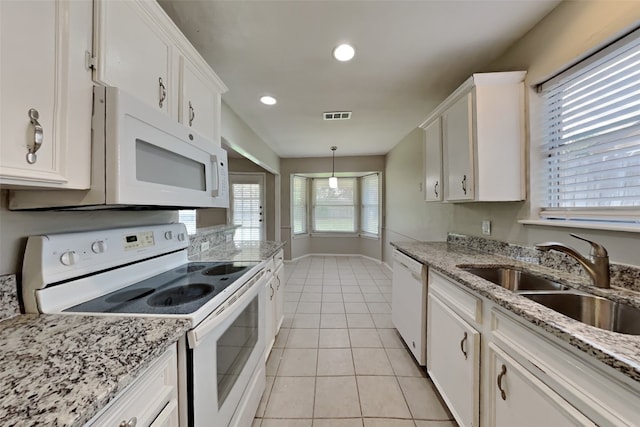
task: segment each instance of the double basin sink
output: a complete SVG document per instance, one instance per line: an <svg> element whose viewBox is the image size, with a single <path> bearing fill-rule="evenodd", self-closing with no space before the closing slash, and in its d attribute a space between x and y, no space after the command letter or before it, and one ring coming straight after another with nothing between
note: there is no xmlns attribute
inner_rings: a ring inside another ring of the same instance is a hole
<svg viewBox="0 0 640 427"><path fill-rule="evenodd" d="M461 269L519 294L562 314L581 322L602 329L623 334L640 335L640 309L623 303L616 302L600 297L577 291L561 283L516 269L507 267L470 267L460 266Z"/></svg>

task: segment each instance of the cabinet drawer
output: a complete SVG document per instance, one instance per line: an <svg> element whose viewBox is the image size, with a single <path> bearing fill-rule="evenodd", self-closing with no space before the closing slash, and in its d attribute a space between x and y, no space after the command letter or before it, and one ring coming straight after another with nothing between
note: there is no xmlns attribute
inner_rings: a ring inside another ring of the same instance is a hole
<svg viewBox="0 0 640 427"><path fill-rule="evenodd" d="M122 393L92 422L87 424L92 427L111 427L120 425L122 421L127 421L135 417L137 421L137 427L157 426L174 426L171 420L177 414L170 402L177 403L177 358L176 345L169 349ZM175 415L171 415L175 411Z"/></svg>
<svg viewBox="0 0 640 427"><path fill-rule="evenodd" d="M640 390L635 384L613 369L596 365L577 354L572 349L545 336L494 306L491 312L491 337L505 352L518 361L544 383L560 395L597 424L601 425L634 426L640 418Z"/></svg>
<svg viewBox="0 0 640 427"><path fill-rule="evenodd" d="M482 300L479 298L462 289L460 285L451 280L446 278L441 275L430 270L428 283L429 293L437 294L437 296L450 304L456 313L466 320L480 325L482 318Z"/></svg>

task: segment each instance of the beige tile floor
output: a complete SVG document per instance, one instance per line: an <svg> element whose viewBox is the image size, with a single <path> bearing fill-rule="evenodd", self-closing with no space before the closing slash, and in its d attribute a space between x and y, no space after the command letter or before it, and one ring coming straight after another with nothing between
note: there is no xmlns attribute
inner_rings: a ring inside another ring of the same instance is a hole
<svg viewBox="0 0 640 427"><path fill-rule="evenodd" d="M424 369L417 365L401 340L391 321L391 271L372 261L355 257L310 257L285 266L285 318L267 363L267 379L266 388L252 427L456 427L455 422L440 400Z"/></svg>

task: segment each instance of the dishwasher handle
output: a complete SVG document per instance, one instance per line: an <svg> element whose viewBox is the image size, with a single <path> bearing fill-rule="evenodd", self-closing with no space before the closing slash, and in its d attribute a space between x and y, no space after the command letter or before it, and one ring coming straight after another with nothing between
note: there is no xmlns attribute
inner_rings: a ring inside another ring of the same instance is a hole
<svg viewBox="0 0 640 427"><path fill-rule="evenodd" d="M394 254L394 260L407 270L414 278L418 280L422 280L422 273L424 266L423 264L397 251Z"/></svg>

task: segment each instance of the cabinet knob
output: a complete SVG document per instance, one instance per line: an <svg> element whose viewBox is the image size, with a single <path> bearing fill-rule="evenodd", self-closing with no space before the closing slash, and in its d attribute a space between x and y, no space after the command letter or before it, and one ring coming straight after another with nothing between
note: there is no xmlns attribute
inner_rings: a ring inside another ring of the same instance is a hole
<svg viewBox="0 0 640 427"><path fill-rule="evenodd" d="M26 159L29 164L35 164L37 160L36 152L40 149L43 141L43 129L38 121L39 117L39 112L35 109L28 109L28 114L30 121L34 128L34 132L33 143L28 146L28 152L26 156Z"/></svg>
<svg viewBox="0 0 640 427"><path fill-rule="evenodd" d="M501 370L501 371L497 378L497 382L498 388L500 391L501 396L502 400L506 400L506 394L502 386L502 381L507 372L507 367L503 364L502 363Z"/></svg>
<svg viewBox="0 0 640 427"><path fill-rule="evenodd" d="M189 101L189 126L192 126L193 121L195 117L195 111L192 105L191 101Z"/></svg>
<svg viewBox="0 0 640 427"><path fill-rule="evenodd" d="M163 104L166 99L167 94L165 85L164 84L162 77L159 77L159 107L163 109Z"/></svg>
<svg viewBox="0 0 640 427"><path fill-rule="evenodd" d="M465 195L467 194L467 176L465 175L463 175L463 178L461 182L462 186L462 189Z"/></svg>
<svg viewBox="0 0 640 427"><path fill-rule="evenodd" d="M129 421L124 420L120 423L118 427L136 427L137 423L137 418L135 416L128 420Z"/></svg>

